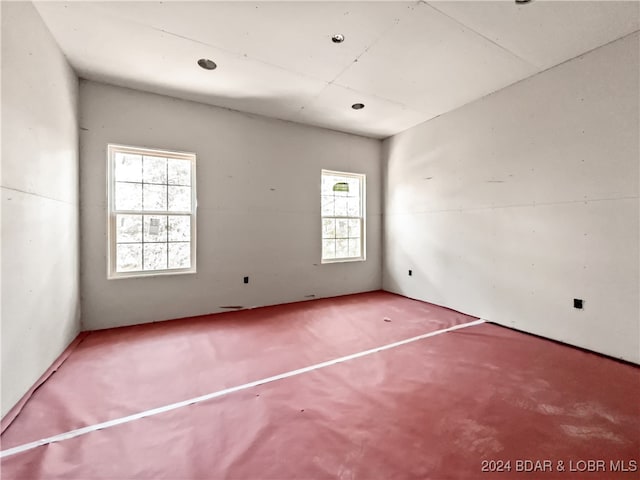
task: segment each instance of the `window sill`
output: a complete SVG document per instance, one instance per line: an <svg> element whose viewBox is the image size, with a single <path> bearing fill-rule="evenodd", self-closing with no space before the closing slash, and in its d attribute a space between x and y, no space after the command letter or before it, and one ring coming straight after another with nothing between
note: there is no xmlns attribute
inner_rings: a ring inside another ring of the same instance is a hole
<svg viewBox="0 0 640 480"><path fill-rule="evenodd" d="M359 258L350 258L328 259L322 259L321 262L322 264L343 263L358 262L362 262L366 261L366 258L362 257L357 257Z"/></svg>
<svg viewBox="0 0 640 480"><path fill-rule="evenodd" d="M175 270L150 271L146 272L129 272L111 273L107 276L107 280L133 279L138 278L145 278L165 276L184 275L197 273L197 269L179 270Z"/></svg>

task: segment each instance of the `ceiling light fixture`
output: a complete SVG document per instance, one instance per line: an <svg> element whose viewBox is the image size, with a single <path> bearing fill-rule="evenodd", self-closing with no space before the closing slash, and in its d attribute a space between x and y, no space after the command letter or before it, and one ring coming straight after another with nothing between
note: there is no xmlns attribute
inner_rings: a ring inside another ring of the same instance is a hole
<svg viewBox="0 0 640 480"><path fill-rule="evenodd" d="M198 65L202 68L208 70L213 70L217 68L217 67L216 63L209 59L202 58L197 61Z"/></svg>
<svg viewBox="0 0 640 480"><path fill-rule="evenodd" d="M335 43L341 43L343 42L345 38L344 35L340 34L336 34L332 36L332 42Z"/></svg>
<svg viewBox="0 0 640 480"><path fill-rule="evenodd" d="M530 2L533 0L515 0L515 3L519 5L522 4L532 3Z"/></svg>
<svg viewBox="0 0 640 480"><path fill-rule="evenodd" d="M355 110L359 110L364 108L365 106L364 104L360 103L354 103L351 108Z"/></svg>

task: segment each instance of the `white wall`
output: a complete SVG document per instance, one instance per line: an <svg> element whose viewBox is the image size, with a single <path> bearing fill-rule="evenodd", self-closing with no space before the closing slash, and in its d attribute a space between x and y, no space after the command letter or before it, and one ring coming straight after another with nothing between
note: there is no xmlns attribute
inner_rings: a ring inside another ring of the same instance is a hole
<svg viewBox="0 0 640 480"><path fill-rule="evenodd" d="M79 308L78 234L78 176L77 79L31 3L21 2L2 2L2 177L1 181L2 207L2 297L1 301L2 337L2 416L6 413L44 372L80 331Z"/></svg>
<svg viewBox="0 0 640 480"><path fill-rule="evenodd" d="M459 310L488 320L631 361L640 363L639 294L639 85L638 32L384 141L383 152L386 173L383 284L385 289ZM573 309L573 298L585 299L584 310Z"/></svg>
<svg viewBox="0 0 640 480"><path fill-rule="evenodd" d="M173 98L81 80L81 228L83 323L89 330L225 311L221 306L237 305L248 307L296 301L372 290L381 289L381 166L379 141L245 114ZM106 279L106 147L108 143L196 152L197 156L198 214L197 231L197 274L110 280ZM367 261L341 264L320 264L320 174L322 168L365 173L367 177ZM243 284L243 276L250 276L249 284Z"/></svg>

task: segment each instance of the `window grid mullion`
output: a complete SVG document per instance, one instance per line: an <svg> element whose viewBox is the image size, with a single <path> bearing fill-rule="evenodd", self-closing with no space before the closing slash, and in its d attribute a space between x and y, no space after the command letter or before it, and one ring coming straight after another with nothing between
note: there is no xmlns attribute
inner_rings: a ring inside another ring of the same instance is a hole
<svg viewBox="0 0 640 480"><path fill-rule="evenodd" d="M334 244L334 249L338 246L336 243L338 240L346 242L347 246L347 254L338 256L338 252L334 250L333 255L326 258L327 262L364 258L364 223L365 219L364 210L364 176L359 174L351 174L344 172L336 172L323 170L323 193L321 193L321 210L325 211L329 208L331 208L333 215L327 215L321 214L321 221L329 220L333 220L334 224L333 232L335 237L325 237L323 228L322 239ZM352 191L346 192L342 192L334 190L327 192L324 190L326 183L324 175L326 175L330 178L329 183L336 181L341 181L349 179L357 179L359 188L359 195L351 195ZM342 236L338 237L337 224L337 220L358 220L359 226L359 237L351 236L351 224L348 228L346 237ZM336 215L337 201L339 198L346 199L341 201L347 203L346 209L349 209L354 198L358 200L359 215ZM351 248L356 246L356 241L359 245L359 255L350 256Z"/></svg>
<svg viewBox="0 0 640 480"><path fill-rule="evenodd" d="M193 232L195 228L195 188L194 184L195 168L195 155L172 152L148 151L141 149L116 145L109 145L109 176L110 180L109 191L109 213L110 237L109 241L115 248L111 250L109 262L111 267L109 277L111 278L153 274L157 272L145 270L146 266L145 257L146 244L166 245L166 266L158 270L157 274L168 271L195 271L194 237ZM172 186L190 189L191 204L189 211L169 211L169 157L190 162L189 174L191 181L189 185L178 183ZM140 155L141 161L140 165L142 178L140 182L130 181L118 182L115 171L117 166L116 161L116 154L127 154ZM115 188L118 183L139 184L141 188L141 208L134 210L116 210L116 193ZM140 260L141 270L136 269L131 271L118 271L117 248L118 244L125 245L140 245L142 258ZM118 234L120 230L117 221L117 215L130 215L142 219L140 241L134 242L118 242ZM158 156L159 152L166 160L165 169L167 178L166 183L146 182L144 175L146 168L145 155ZM144 185L156 185L165 187L167 209L162 211L151 211L144 208L145 204ZM189 267L174 269L169 268L169 245L173 243L191 245ZM169 232L170 225L169 217L189 217L191 234L189 241L181 241L171 242ZM164 239L154 242L145 240L145 234L148 229L144 222L146 216L164 217L165 225L165 232Z"/></svg>
<svg viewBox="0 0 640 480"><path fill-rule="evenodd" d="M114 210L111 212L115 215L149 215L160 216L164 215L173 216L190 216L193 214L190 212L186 212L182 211L178 212L162 211L156 211L134 210Z"/></svg>
<svg viewBox="0 0 640 480"><path fill-rule="evenodd" d="M116 180L115 179L116 183L139 184L165 186L191 187L191 185L183 184L162 183L153 182L149 182L143 181L139 182L126 180ZM356 197L352 197L350 198L354 198Z"/></svg>

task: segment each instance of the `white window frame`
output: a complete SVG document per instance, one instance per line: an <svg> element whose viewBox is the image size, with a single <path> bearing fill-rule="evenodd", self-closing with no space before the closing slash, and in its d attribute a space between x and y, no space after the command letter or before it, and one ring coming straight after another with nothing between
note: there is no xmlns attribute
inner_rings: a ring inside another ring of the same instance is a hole
<svg viewBox="0 0 640 480"><path fill-rule="evenodd" d="M108 144L107 153L107 241L108 245L107 264L108 279L134 278L197 273L196 262L196 228L197 220L196 212L197 208L196 185L196 154L191 152L181 152L113 144ZM121 153L139 155L144 155L191 161L191 212L181 212L133 210L116 210L115 205L115 153ZM190 244L191 264L190 268L175 269L147 270L120 272L116 271L117 230L115 222L117 214L144 215L185 215L191 217L191 231Z"/></svg>
<svg viewBox="0 0 640 480"><path fill-rule="evenodd" d="M322 215L322 189L320 193L321 211L321 250L320 255L322 264L354 262L366 261L366 175L352 172L346 172L323 169L321 171L321 186L323 175L334 175L357 179L360 184L360 210L361 216L357 217L349 216L328 216ZM324 259L322 251L323 235L322 226L324 218L343 219L360 219L360 257L331 258Z"/></svg>

